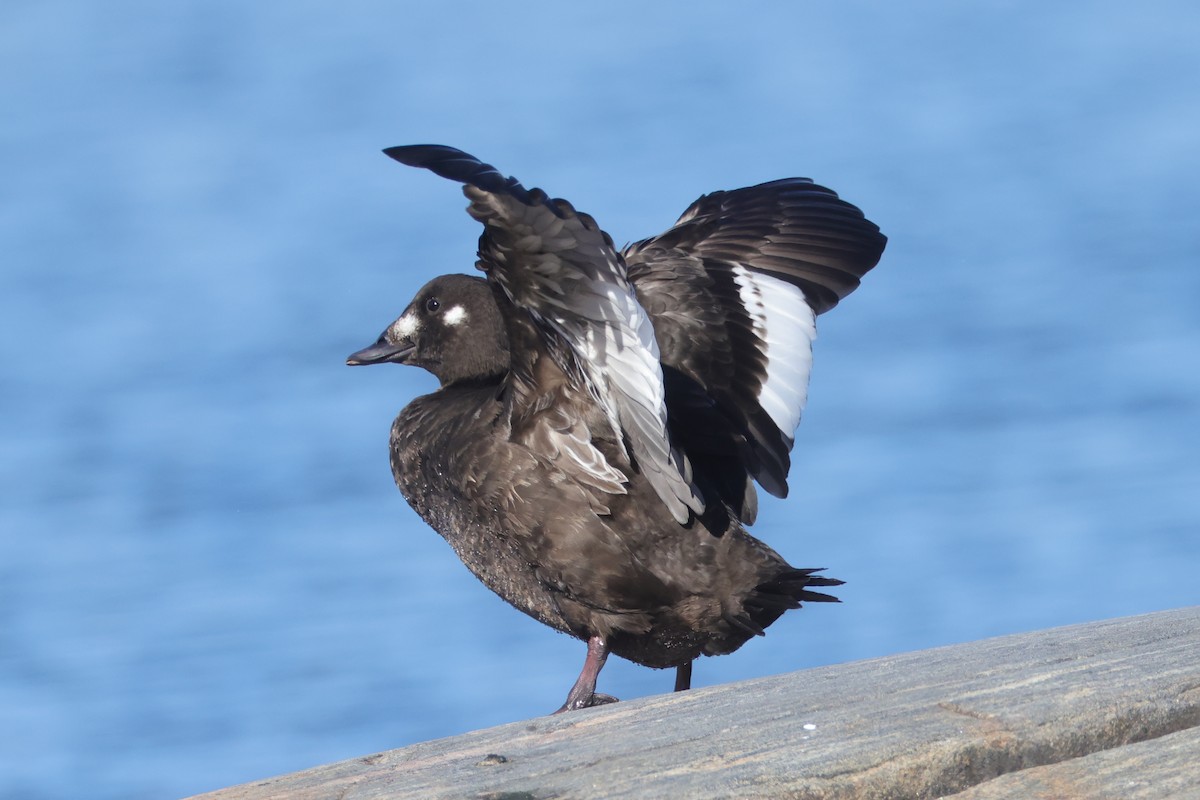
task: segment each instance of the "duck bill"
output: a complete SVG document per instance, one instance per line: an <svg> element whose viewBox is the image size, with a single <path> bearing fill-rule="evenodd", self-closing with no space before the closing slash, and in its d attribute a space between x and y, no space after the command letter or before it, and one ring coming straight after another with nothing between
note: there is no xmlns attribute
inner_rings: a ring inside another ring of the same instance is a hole
<svg viewBox="0 0 1200 800"><path fill-rule="evenodd" d="M395 344L381 340L370 346L353 353L346 358L346 365L356 366L386 363L407 363L408 358L415 349L414 344L407 342Z"/></svg>

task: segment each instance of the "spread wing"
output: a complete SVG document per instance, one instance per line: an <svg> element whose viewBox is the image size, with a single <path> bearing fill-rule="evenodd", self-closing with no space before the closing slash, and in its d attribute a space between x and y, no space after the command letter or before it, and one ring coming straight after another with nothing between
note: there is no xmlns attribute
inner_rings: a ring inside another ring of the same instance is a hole
<svg viewBox="0 0 1200 800"><path fill-rule="evenodd" d="M834 307L879 260L887 239L856 207L808 179L792 178L700 197L664 234L627 246L623 254L640 300L653 320L667 376L672 419L678 426L680 443L700 469L704 453L724 500L742 511L743 522L753 520L754 498L748 475L775 496L785 496L793 436L806 401L817 315ZM724 442L687 433L699 429L730 432ZM702 424L704 415L719 414L727 423L725 427ZM695 309L690 315L679 314L680 308Z"/></svg>
<svg viewBox="0 0 1200 800"><path fill-rule="evenodd" d="M566 375L576 377L599 405L619 442L680 524L704 510L703 502L691 481L691 469L686 457L671 448L659 351L651 321L640 304L612 242L590 216L575 211L567 201L549 198L538 189L527 190L515 179L461 151L436 144L389 148L383 152L403 164L426 168L443 177L465 184L470 214L485 226L480 241L480 265L512 305L500 304L505 315L523 315L517 323L533 323L542 344ZM613 469L589 444L581 458L578 446L572 458L596 472L593 482L602 485L612 480ZM535 355L514 340L511 347L514 372L533 370L533 365L518 363Z"/></svg>

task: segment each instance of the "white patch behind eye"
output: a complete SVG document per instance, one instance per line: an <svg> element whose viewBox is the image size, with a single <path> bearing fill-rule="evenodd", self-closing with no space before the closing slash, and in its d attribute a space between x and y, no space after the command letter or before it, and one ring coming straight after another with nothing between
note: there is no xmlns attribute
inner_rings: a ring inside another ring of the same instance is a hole
<svg viewBox="0 0 1200 800"><path fill-rule="evenodd" d="M446 324L452 326L456 326L460 325L467 320L467 313L465 308L461 305L455 305L446 311L443 316Z"/></svg>
<svg viewBox="0 0 1200 800"><path fill-rule="evenodd" d="M420 328L419 321L416 315L410 312L405 314L394 322L391 329L393 333L397 338L410 337Z"/></svg>

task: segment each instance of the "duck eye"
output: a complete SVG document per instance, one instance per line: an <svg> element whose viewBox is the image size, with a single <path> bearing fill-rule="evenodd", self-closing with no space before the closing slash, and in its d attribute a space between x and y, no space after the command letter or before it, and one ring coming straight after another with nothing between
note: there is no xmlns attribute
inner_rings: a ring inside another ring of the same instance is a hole
<svg viewBox="0 0 1200 800"><path fill-rule="evenodd" d="M428 312L435 312L439 310L441 304L437 297L429 297L425 303L425 307Z"/></svg>

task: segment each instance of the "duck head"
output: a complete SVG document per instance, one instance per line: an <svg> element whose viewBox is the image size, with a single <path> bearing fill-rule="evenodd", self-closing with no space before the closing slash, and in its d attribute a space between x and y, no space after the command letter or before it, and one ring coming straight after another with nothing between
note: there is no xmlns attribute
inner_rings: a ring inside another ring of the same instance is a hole
<svg viewBox="0 0 1200 800"><path fill-rule="evenodd" d="M504 373L509 367L508 339L500 312L490 287L484 279L465 275L446 275L433 279L420 290L401 315L382 333L374 344L350 355L345 363L354 366L391 362L422 367L435 375L443 386L463 379L476 379Z"/></svg>

